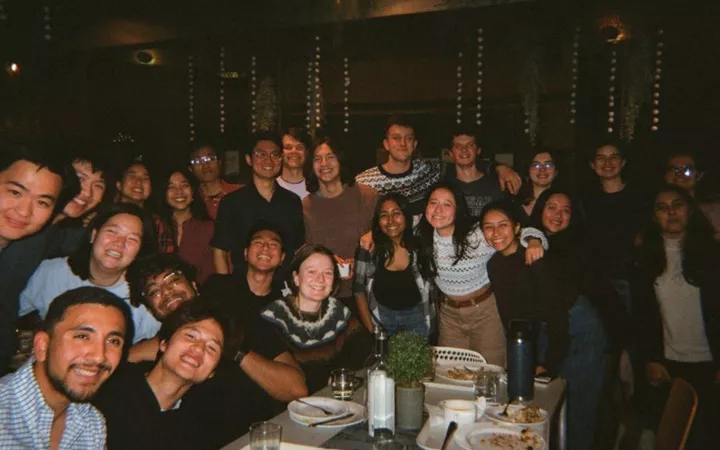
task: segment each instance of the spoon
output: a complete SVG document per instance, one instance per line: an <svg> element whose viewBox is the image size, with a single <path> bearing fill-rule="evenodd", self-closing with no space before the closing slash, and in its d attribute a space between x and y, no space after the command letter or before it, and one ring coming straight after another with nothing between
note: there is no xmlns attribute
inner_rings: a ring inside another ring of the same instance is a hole
<svg viewBox="0 0 720 450"><path fill-rule="evenodd" d="M440 450L446 450L447 447L451 439L458 427L458 425L455 421L451 421L448 426L446 434Z"/></svg>
<svg viewBox="0 0 720 450"><path fill-rule="evenodd" d="M509 417L507 411L512 401L513 400L509 400L506 404L506 405L503 411L498 414L501 416Z"/></svg>
<svg viewBox="0 0 720 450"><path fill-rule="evenodd" d="M336 415L336 413L327 409L321 407L317 405L304 401L301 399L297 399L298 402L308 406L313 407L317 409L322 411L325 415Z"/></svg>

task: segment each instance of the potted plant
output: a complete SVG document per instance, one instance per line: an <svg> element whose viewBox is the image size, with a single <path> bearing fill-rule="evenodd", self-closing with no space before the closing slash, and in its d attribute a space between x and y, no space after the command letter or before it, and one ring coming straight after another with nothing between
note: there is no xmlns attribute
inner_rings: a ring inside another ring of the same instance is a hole
<svg viewBox="0 0 720 450"><path fill-rule="evenodd" d="M396 427L403 429L419 429L422 425L424 405L424 385L420 382L432 366L432 351L425 337L409 331L402 331L391 337L389 343L388 366L396 384Z"/></svg>

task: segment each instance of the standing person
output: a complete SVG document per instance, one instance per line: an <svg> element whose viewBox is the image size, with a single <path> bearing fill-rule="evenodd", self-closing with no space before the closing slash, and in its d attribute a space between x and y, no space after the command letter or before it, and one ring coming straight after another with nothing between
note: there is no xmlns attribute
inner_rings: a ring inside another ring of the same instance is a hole
<svg viewBox="0 0 720 450"><path fill-rule="evenodd" d="M290 127L282 137L283 161L281 174L277 177L277 181L280 186L294 193L299 196L301 200L308 196L310 193L306 187L306 176L305 171L307 154L312 147L312 139L304 128L296 127Z"/></svg>
<svg viewBox="0 0 720 450"><path fill-rule="evenodd" d="M134 204L117 204L102 212L91 222L81 245L69 258L59 258L43 261L33 275L24 291L20 295L19 315L24 315L36 310L42 319L46 316L50 302L60 293L82 286L92 286L101 287L115 294L129 302L128 286L124 276L127 268L137 256L153 252L155 247L152 223L146 213ZM159 324L144 306L132 308L136 341L152 338L159 328Z"/></svg>
<svg viewBox="0 0 720 450"><path fill-rule="evenodd" d="M303 208L306 242L310 244L319 244L330 248L336 256L336 261L344 270L336 298L348 306L357 316L360 307L353 296L352 287L355 248L361 236L370 230L370 224L377 195L376 191L368 186L357 184L350 174L350 168L342 144L329 137L318 138L313 144L312 172L307 181L307 188L312 193L303 200Z"/></svg>
<svg viewBox="0 0 720 450"><path fill-rule="evenodd" d="M261 316L278 329L288 344L294 356L300 363L306 376L308 391L315 392L326 385L332 368L342 367L356 370L362 367L372 348L372 337L368 332L344 305L331 296L339 284L339 270L335 262L333 253L324 246L306 244L298 250L291 264L292 280L290 288L291 294L270 304L262 311Z"/></svg>
<svg viewBox="0 0 720 450"><path fill-rule="evenodd" d="M680 377L692 384L698 395L699 404L686 449L708 449L715 441L713 435L720 424L718 406L720 402L720 298L720 265L717 258L720 247L713 237L713 229L692 198L684 189L674 186L667 186L660 189L654 197L653 211L646 230L637 244L637 257L632 274L633 322L637 328L637 338L645 375L645 396L652 427L657 426L673 378Z"/></svg>
<svg viewBox="0 0 720 450"><path fill-rule="evenodd" d="M106 449L106 429L104 417L88 402L117 368L132 337L132 324L128 307L121 299L106 290L94 287L82 287L62 293L52 301L42 329L33 338L33 358L16 372L0 379L0 447L10 449L28 448L77 449Z"/></svg>
<svg viewBox="0 0 720 450"><path fill-rule="evenodd" d="M423 276L434 281L442 296L438 315L439 345L469 349L481 353L489 363L505 366L505 339L494 296L487 273L487 262L495 251L485 240L481 228L470 217L461 194L444 184L440 184L431 189L424 215L417 229L421 244L422 259L421 264ZM542 246L538 239L545 245L545 237L537 230L529 228L522 231L522 242L532 248L526 253L528 264L542 257Z"/></svg>
<svg viewBox="0 0 720 450"><path fill-rule="evenodd" d="M286 240L285 248L289 259L304 240L304 229L302 209L300 198L277 184L276 178L280 174L282 157L281 144L279 137L273 133L259 132L253 135L246 151L246 161L253 171L252 182L240 189L226 196L221 203L215 225L215 232L211 241L216 271L221 274L229 274L232 267L244 274L246 270L243 254L245 238L253 224L259 220L264 220L275 224L281 229Z"/></svg>
<svg viewBox="0 0 720 450"><path fill-rule="evenodd" d="M13 248L23 240L39 232L59 209L65 206L65 202L77 194L77 179L63 162L42 149L23 146L4 146L0 150L0 375L4 374L15 351L15 322L18 316L18 293L24 286L24 282L19 283L11 270L16 266L18 254ZM16 295L4 295L11 291ZM74 191L69 187L74 185Z"/></svg>
<svg viewBox="0 0 720 450"><path fill-rule="evenodd" d="M100 410L106 419L108 449L156 449L160 448L187 449L218 448L213 435L207 429L219 413L216 408L198 407L192 402L185 401L189 390L213 377L222 359L230 360L235 350L231 338L235 333L232 323L216 308L210 307L211 303L198 298L183 304L166 317L158 334L160 343L157 361L142 363L130 363L121 368L103 387L93 401L94 406ZM244 421L236 417L239 424Z"/></svg>
<svg viewBox="0 0 720 450"><path fill-rule="evenodd" d="M525 250L520 246L519 235L521 214L520 206L507 201L499 201L488 205L483 213L481 221L486 240L497 251L488 263L488 274L498 302L498 309L506 331L513 320L530 321L539 332L536 340L538 353L535 375L546 373L552 376L560 376L568 382L568 436L569 448L590 450L594 442L595 419L603 383L605 338L601 321L590 301L580 294L576 280L567 273L573 269L573 256L559 253L553 257L553 237L557 243L569 229L572 212L560 194L549 199L544 222L549 232L550 249L543 259L527 267L525 261ZM550 210L561 203L563 210L559 217Z"/></svg>
<svg viewBox="0 0 720 450"><path fill-rule="evenodd" d="M450 151L454 166L446 171L446 181L456 189L463 193L470 215L474 218L479 217L485 205L493 201L508 197L508 193L504 191L498 179L498 174L493 170L481 170L476 159L482 154L482 146L479 141L480 136L479 129L472 127L462 127L455 130L452 136Z"/></svg>
<svg viewBox="0 0 720 450"><path fill-rule="evenodd" d="M523 219L527 221L532 216L537 200L543 192L550 188L558 175L557 167L553 153L544 149L536 149L532 155L528 173L529 183L525 184L518 194L518 199L521 203L524 213Z"/></svg>
<svg viewBox="0 0 720 450"><path fill-rule="evenodd" d="M207 212L205 204L199 196L198 183L183 170L178 168L171 171L169 176L165 178L161 191L164 198L160 199L158 207L159 215L163 222L173 224L170 230L179 257L196 267L198 271L198 283L202 284L209 276L215 272L213 253L210 243L214 230L214 223Z"/></svg>
<svg viewBox="0 0 720 450"><path fill-rule="evenodd" d="M441 161L416 157L415 153L418 143L413 125L406 119L400 116L393 116L388 120L383 141L383 147L388 153L388 160L384 163L366 170L356 176L356 182L371 186L381 195L388 193L400 193L408 199L413 217L419 217L423 211L423 206L429 190L434 185L441 180L445 168ZM505 166L497 165L497 170L501 189L514 193L520 187L520 180L516 173Z"/></svg>
<svg viewBox="0 0 720 450"><path fill-rule="evenodd" d="M205 203L208 213L213 220L216 218L218 209L220 202L224 196L239 189L243 185L229 183L222 179L221 175L222 161L217 150L214 146L204 142L199 142L191 148L189 156L189 170L200 184L199 195Z"/></svg>
<svg viewBox="0 0 720 450"><path fill-rule="evenodd" d="M408 330L424 336L428 336L434 323L435 309L429 299L429 287L423 279L418 266L418 243L412 232L412 218L409 213L407 200L399 194L386 194L380 198L376 206L372 221L372 234L375 247L374 252L369 252L358 246L356 253L356 263L353 287L359 311L359 318L368 331L373 331L373 316L387 332L390 336L400 331Z"/></svg>

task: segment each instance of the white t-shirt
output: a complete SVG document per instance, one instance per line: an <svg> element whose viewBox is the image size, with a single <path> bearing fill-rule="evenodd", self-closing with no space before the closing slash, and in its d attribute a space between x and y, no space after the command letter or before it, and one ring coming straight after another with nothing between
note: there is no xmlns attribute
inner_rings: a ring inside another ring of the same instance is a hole
<svg viewBox="0 0 720 450"><path fill-rule="evenodd" d="M301 200L310 194L309 193L306 188L306 183L304 178L301 182L295 183L291 183L283 179L282 176L278 176L276 180L280 186L294 193L299 196Z"/></svg>

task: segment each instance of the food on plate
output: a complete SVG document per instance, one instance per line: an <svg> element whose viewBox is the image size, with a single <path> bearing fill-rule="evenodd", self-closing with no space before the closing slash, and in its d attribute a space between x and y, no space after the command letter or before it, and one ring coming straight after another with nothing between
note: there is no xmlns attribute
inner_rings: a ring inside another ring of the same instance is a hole
<svg viewBox="0 0 720 450"><path fill-rule="evenodd" d="M543 448L543 440L535 433L529 429L523 429L519 435L499 433L494 433L486 438L479 440L481 450L533 450Z"/></svg>
<svg viewBox="0 0 720 450"><path fill-rule="evenodd" d="M450 368L447 372L447 377L451 379L465 381L472 381L476 373L475 371L469 369L462 366L455 366L457 367Z"/></svg>
<svg viewBox="0 0 720 450"><path fill-rule="evenodd" d="M515 423L535 423L542 422L544 419L542 412L540 408L534 405L530 405L525 407L518 409L509 414L508 421Z"/></svg>

